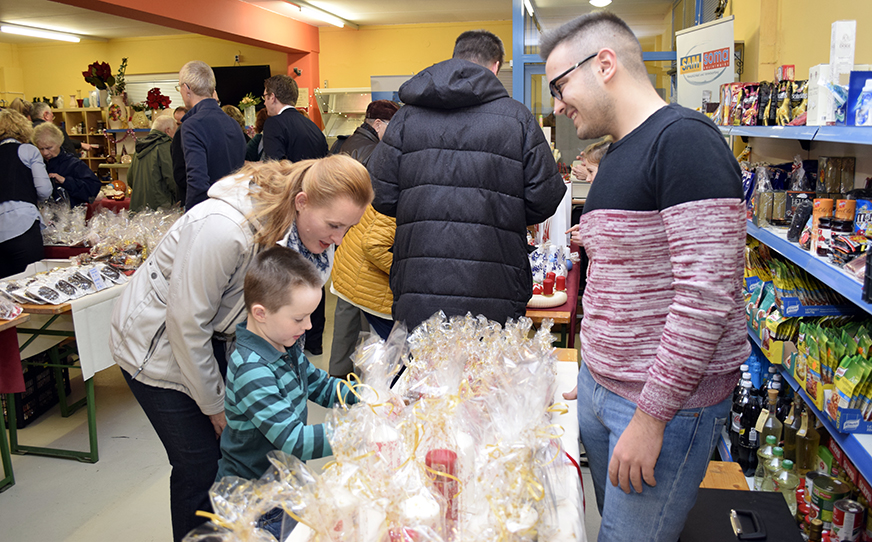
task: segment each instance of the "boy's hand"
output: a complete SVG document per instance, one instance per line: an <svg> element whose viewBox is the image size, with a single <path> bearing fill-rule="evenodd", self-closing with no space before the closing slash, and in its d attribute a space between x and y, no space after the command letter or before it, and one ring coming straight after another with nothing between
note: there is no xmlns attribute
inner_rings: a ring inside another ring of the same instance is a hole
<svg viewBox="0 0 872 542"><path fill-rule="evenodd" d="M221 411L221 413L209 416L211 422L215 431L216 438L220 438L223 431L226 426L226 420L225 413Z"/></svg>

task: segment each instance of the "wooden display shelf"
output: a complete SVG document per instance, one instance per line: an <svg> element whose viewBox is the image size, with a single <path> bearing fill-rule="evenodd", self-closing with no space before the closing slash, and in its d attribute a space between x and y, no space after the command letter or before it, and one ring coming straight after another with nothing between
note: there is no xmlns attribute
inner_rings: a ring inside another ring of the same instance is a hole
<svg viewBox="0 0 872 542"><path fill-rule="evenodd" d="M99 168L104 169L125 169L129 168L131 164L123 164L117 163L115 164L103 163L98 165Z"/></svg>

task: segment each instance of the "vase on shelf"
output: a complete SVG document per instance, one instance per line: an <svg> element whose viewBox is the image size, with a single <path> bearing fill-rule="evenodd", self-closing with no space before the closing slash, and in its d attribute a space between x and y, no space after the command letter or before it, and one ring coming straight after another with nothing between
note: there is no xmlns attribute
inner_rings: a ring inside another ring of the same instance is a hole
<svg viewBox="0 0 872 542"><path fill-rule="evenodd" d="M255 125L256 117L255 106L248 106L243 109L244 119L244 123L246 127Z"/></svg>
<svg viewBox="0 0 872 542"><path fill-rule="evenodd" d="M109 129L119 129L126 128L127 115L126 106L124 106L123 97L119 96L112 96L107 112L107 116Z"/></svg>
<svg viewBox="0 0 872 542"><path fill-rule="evenodd" d="M147 115L145 111L134 111L132 117L131 124L134 129L147 129L151 126Z"/></svg>
<svg viewBox="0 0 872 542"><path fill-rule="evenodd" d="M99 107L104 108L110 106L109 99L108 89L97 90L99 97L99 103L95 106Z"/></svg>

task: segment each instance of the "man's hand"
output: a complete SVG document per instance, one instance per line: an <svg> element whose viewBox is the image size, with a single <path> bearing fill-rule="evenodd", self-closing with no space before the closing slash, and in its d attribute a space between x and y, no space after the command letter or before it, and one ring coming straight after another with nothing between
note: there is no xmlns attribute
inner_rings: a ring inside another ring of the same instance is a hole
<svg viewBox="0 0 872 542"><path fill-rule="evenodd" d="M564 233L571 233L571 240L575 243L580 245L582 241L581 237L580 228L580 224L575 224Z"/></svg>
<svg viewBox="0 0 872 542"><path fill-rule="evenodd" d="M562 395L564 399L569 400L576 400L577 398L577 386L576 386L569 392L564 392Z"/></svg>
<svg viewBox="0 0 872 542"><path fill-rule="evenodd" d="M625 493L630 494L630 484L637 493L641 493L643 488L643 480L650 486L655 486L654 469L661 450L666 423L656 419L637 408L632 419L618 440L613 451L608 470L610 480L613 486L620 486Z"/></svg>
<svg viewBox="0 0 872 542"><path fill-rule="evenodd" d="M226 426L226 420L225 413L221 411L221 413L209 416L211 422L215 431L216 438L220 438L223 431Z"/></svg>

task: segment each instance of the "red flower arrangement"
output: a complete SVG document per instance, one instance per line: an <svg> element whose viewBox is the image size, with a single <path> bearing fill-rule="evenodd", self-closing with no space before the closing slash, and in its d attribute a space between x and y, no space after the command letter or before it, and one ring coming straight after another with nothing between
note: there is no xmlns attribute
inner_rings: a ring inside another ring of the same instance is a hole
<svg viewBox="0 0 872 542"><path fill-rule="evenodd" d="M85 81L91 84L100 90L104 90L115 85L115 78L112 74L112 71L108 63L96 61L89 65L87 70L82 72Z"/></svg>
<svg viewBox="0 0 872 542"><path fill-rule="evenodd" d="M168 108L171 102L169 97L161 94L160 90L157 88L153 88L148 91L146 102L146 106L150 109L162 110Z"/></svg>

